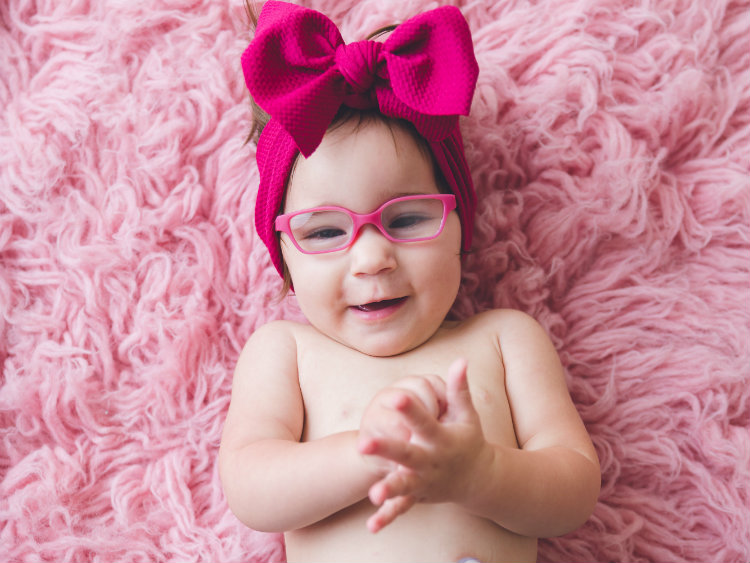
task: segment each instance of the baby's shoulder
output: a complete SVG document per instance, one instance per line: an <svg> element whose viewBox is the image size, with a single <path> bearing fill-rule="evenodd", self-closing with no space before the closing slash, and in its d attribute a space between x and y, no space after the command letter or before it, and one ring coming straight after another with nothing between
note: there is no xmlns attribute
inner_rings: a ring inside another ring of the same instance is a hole
<svg viewBox="0 0 750 563"><path fill-rule="evenodd" d="M480 313L456 324L455 329L451 331L455 336L476 346L481 343L493 345L500 356L506 359L511 355L522 354L532 354L548 351L552 344L546 330L538 321L528 314L519 310L509 309L496 309Z"/></svg>
<svg viewBox="0 0 750 563"><path fill-rule="evenodd" d="M511 309L494 309L479 313L462 321L453 324L454 327L466 332L484 332L497 335L499 337L511 333L518 333L518 331L530 331L543 330L539 323L531 316L519 310Z"/></svg>
<svg viewBox="0 0 750 563"><path fill-rule="evenodd" d="M240 357L240 362L245 357L256 358L260 355L268 357L281 357L292 358L296 356L295 351L297 347L297 334L300 324L292 321L284 320L274 320L260 326L255 329L246 342Z"/></svg>
<svg viewBox="0 0 750 563"><path fill-rule="evenodd" d="M298 357L305 340L304 334L309 331L307 325L287 320L274 320L257 327L249 337L239 355L235 369L235 376L242 380L249 378L254 374L268 374L273 373L275 377L265 378L268 382L279 384L284 382L296 384L296 379L298 371Z"/></svg>
<svg viewBox="0 0 750 563"><path fill-rule="evenodd" d="M252 333L245 347L251 349L268 351L273 350L291 353L290 357L294 357L294 352L306 343L319 337L319 332L310 325L290 320L273 320L259 327Z"/></svg>
<svg viewBox="0 0 750 563"><path fill-rule="evenodd" d="M519 368L530 364L552 366L556 369L559 362L556 350L549 333L545 327L533 317L519 310L505 309L484 312L469 320L477 325L476 331L481 328L484 332L492 334L508 374Z"/></svg>
<svg viewBox="0 0 750 563"><path fill-rule="evenodd" d="M286 320L274 320L257 327L250 336L247 342L250 345L264 345L273 344L286 341L293 339L294 333L294 323Z"/></svg>
<svg viewBox="0 0 750 563"><path fill-rule="evenodd" d="M507 355L512 349L522 346L526 351L536 349L536 341L540 338L546 338L546 333L535 319L522 311L509 309L496 309L482 312L462 320L446 322L427 345L430 351L460 349L473 358L485 358L486 362L499 361L504 362Z"/></svg>
<svg viewBox="0 0 750 563"><path fill-rule="evenodd" d="M250 340L263 340L296 339L300 333L312 328L305 324L291 320L283 320L273 320L257 327L251 335Z"/></svg>

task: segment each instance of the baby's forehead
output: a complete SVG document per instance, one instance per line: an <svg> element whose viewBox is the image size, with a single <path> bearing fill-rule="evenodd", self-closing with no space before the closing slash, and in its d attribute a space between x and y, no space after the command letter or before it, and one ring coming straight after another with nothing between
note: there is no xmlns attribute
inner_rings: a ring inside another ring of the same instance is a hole
<svg viewBox="0 0 750 563"><path fill-rule="evenodd" d="M307 158L299 157L287 187L285 211L325 205L340 205L351 196L366 194L376 196L366 207L380 200L380 196L387 198L406 193L439 193L432 162L428 155L421 151L417 142L403 127L383 121L371 120L365 123L347 122L327 133L319 147ZM359 212L368 212L369 208Z"/></svg>
<svg viewBox="0 0 750 563"><path fill-rule="evenodd" d="M338 155L336 150L363 137L367 137L366 142L370 142L370 151L369 156L374 159L380 159L392 157L399 158L423 159L434 165L434 157L427 142L408 121L388 117L378 113L365 112L354 114L333 123L326 133L320 146L315 152L327 152L334 161Z"/></svg>
<svg viewBox="0 0 750 563"><path fill-rule="evenodd" d="M314 168L316 174L331 174L336 176L345 174L349 171L377 174L382 171L391 170L395 167L408 167L417 166L422 162L428 163L432 162L430 150L426 145L422 147L418 138L405 127L391 121L371 119L363 120L352 119L338 124L327 132L314 152L306 158L300 155L297 159L294 172L290 179L290 186L299 174L299 168Z"/></svg>
<svg viewBox="0 0 750 563"><path fill-rule="evenodd" d="M416 130L412 124L404 120L388 117L376 112L355 112L333 123L324 136L324 141L331 143L345 142L353 136L360 135L363 131L370 133L375 132L383 134L383 141L387 140L386 135L390 138L393 147L398 151L400 146L404 144L411 146L415 145L426 152L425 154L430 154L427 142Z"/></svg>

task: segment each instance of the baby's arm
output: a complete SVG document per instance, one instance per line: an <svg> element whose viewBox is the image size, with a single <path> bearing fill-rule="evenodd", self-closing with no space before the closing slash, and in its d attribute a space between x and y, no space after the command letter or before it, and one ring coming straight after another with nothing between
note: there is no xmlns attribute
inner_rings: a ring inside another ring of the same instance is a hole
<svg viewBox="0 0 750 563"><path fill-rule="evenodd" d="M220 474L226 497L233 512L245 525L260 531L287 531L307 526L365 498L369 487L377 478L371 467L356 451L357 432L344 432L310 442L300 443L304 418L303 402L297 376L296 343L287 323L271 323L256 331L245 347L238 361L234 377L231 401L223 433L219 456Z"/></svg>
<svg viewBox="0 0 750 563"><path fill-rule="evenodd" d="M478 481L483 484L467 502L475 511L489 516L510 530L526 536L549 537L565 534L577 528L587 520L593 510L599 495L601 479L598 457L589 436L570 396L558 355L545 331L534 319L518 311L502 311L497 313L502 321L497 323L499 341L506 373L505 382L519 448L493 448L492 463L484 467L486 475Z"/></svg>
<svg viewBox="0 0 750 563"><path fill-rule="evenodd" d="M402 466L371 487L370 497L380 508L368 524L375 531L386 525L416 501L457 503L474 513L491 519L507 529L526 536L541 537L559 535L576 528L590 515L598 495L600 480L598 461L590 440L569 396L557 355L542 328L527 316L517 312L503 311L491 315L501 343L506 373L506 386L520 449L503 447L485 440L468 392L464 365L454 363L448 376L447 411L438 423L415 402L407 400L396 406L412 429L422 437L422 444L406 443L397 439L374 441L360 446L362 452L384 457Z"/></svg>

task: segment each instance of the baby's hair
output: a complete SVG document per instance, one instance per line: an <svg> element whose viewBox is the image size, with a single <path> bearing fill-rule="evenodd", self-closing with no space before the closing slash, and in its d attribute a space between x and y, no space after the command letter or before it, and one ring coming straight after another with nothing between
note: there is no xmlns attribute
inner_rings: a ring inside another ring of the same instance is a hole
<svg viewBox="0 0 750 563"><path fill-rule="evenodd" d="M421 153L431 162L436 183L440 193L451 194L452 192L426 140L419 133L411 122L403 119L386 116L376 110L360 110L347 107L342 105L327 130L333 131L348 123L356 121L354 132L366 125L375 122L382 122L390 131L396 143L394 129L399 129L408 134L415 142ZM250 102L252 113L251 129L245 140L245 144L252 142L257 145L261 134L270 120L270 116L250 97ZM282 270L283 284L277 298L280 302L288 293L292 286L291 275L282 257ZM251 30L255 31L259 17L258 12L252 0L245 0L245 8ZM372 40L391 32L396 29L397 24L382 27L369 34L366 39ZM296 160L287 179L281 204L281 210L284 207L288 186L294 173Z"/></svg>

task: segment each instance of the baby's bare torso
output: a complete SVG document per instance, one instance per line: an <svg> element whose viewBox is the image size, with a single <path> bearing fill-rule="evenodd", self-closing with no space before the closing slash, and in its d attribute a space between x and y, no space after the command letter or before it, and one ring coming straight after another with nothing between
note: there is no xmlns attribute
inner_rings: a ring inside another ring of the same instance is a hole
<svg viewBox="0 0 750 563"><path fill-rule="evenodd" d="M505 391L504 371L499 345L493 331L488 331L481 314L462 324L446 324L426 343L416 349L396 357L380 358L367 356L331 340L310 327L301 326L294 332L297 341L299 381L305 408L305 422L302 440L309 441L339 432L357 430L365 408L378 391L406 376L434 374L444 377L450 364L460 356L469 360L468 376L474 404L480 415L485 436L490 442L517 448L511 413ZM288 561L457 561L463 557L472 557L485 562L515 561L536 561L536 539L516 535L485 519L477 517L452 504L419 504L377 534L369 533L365 523L375 509L367 498L314 525L285 534Z"/></svg>

